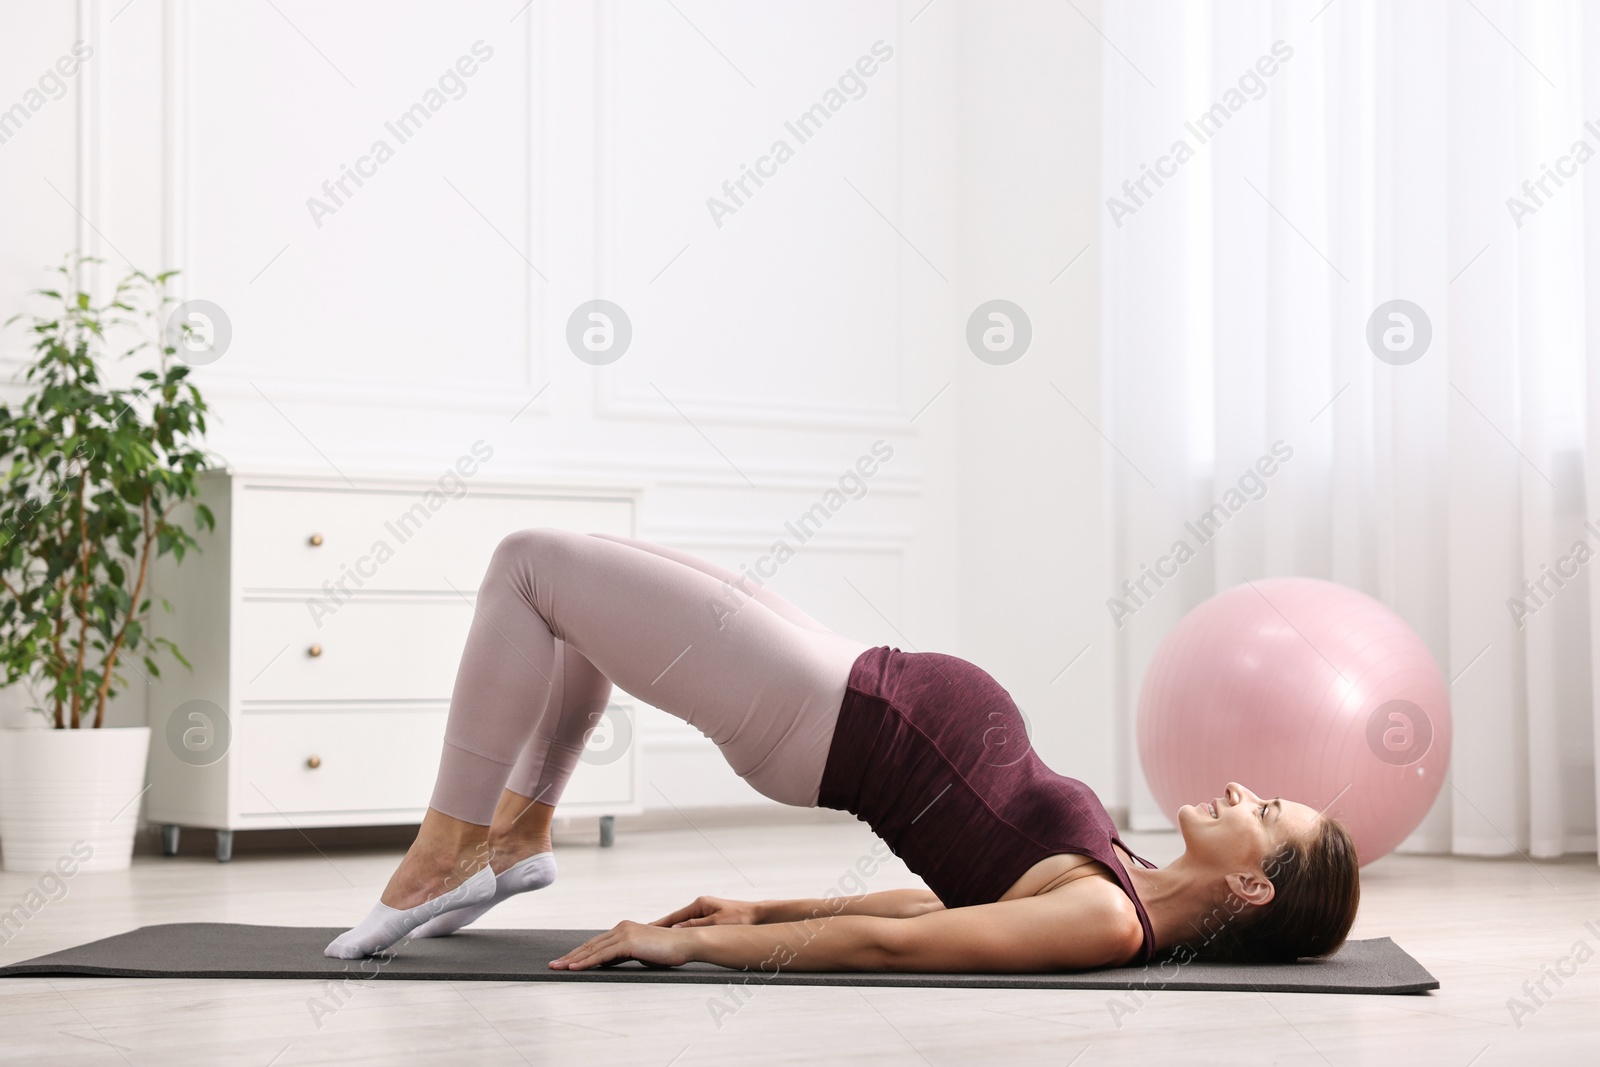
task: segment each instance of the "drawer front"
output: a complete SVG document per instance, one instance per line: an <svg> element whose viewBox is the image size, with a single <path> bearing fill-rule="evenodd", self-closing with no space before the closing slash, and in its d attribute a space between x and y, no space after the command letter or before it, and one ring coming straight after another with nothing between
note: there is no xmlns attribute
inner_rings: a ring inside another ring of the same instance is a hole
<svg viewBox="0 0 1600 1067"><path fill-rule="evenodd" d="M443 709L380 709L367 712L330 711L244 714L234 758L238 761L238 810L243 818L260 818L266 826L280 815L344 813L354 815L425 809L431 796L443 740L447 712ZM578 764L557 809L569 813L579 807L604 814L607 803L622 809L637 804L634 792L636 749L608 747L621 739L613 732L609 738L592 735L584 761ZM612 704L607 719L633 721L633 708ZM613 727L605 721L595 735Z"/></svg>
<svg viewBox="0 0 1600 1067"><path fill-rule="evenodd" d="M240 736L234 750L238 766L236 781L238 810L243 817L262 818L267 826L280 812L286 815L332 812L378 812L426 809L437 771L447 713L444 709L387 710L364 712L248 713L241 717Z"/></svg>
<svg viewBox="0 0 1600 1067"><path fill-rule="evenodd" d="M247 484L241 488L233 520L237 581L243 589L320 589L327 581L352 592L378 590L476 590L495 547L504 536L519 529L542 526L629 536L633 525L632 502L625 498L589 498L478 493L456 498L414 491L281 489Z"/></svg>
<svg viewBox="0 0 1600 1067"><path fill-rule="evenodd" d="M303 599L244 599L236 616L238 697L245 706L265 701L320 700L448 700L475 610L469 602L452 594L435 600L354 600L332 607L321 601L316 616Z"/></svg>

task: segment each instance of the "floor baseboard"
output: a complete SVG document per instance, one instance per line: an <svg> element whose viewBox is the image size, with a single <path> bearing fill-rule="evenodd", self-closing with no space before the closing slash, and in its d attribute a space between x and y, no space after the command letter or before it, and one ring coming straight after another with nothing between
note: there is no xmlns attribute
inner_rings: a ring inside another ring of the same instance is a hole
<svg viewBox="0 0 1600 1067"><path fill-rule="evenodd" d="M694 829L850 823L857 821L849 813L827 809L764 804L675 809L652 809L641 814L615 816L617 834ZM326 850L404 849L416 838L416 824L403 825L265 829L235 832L234 855ZM598 820L594 817L557 817L553 826L555 844L570 846L598 846ZM202 828L186 828L181 831L178 856L214 855L216 831ZM160 855L161 844L159 827L153 824L142 827L135 837L134 855Z"/></svg>

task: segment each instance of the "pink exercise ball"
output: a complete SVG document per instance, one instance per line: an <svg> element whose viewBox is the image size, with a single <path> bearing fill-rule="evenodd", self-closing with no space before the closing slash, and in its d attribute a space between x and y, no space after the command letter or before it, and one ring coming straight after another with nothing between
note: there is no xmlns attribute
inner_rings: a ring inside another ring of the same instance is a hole
<svg viewBox="0 0 1600 1067"><path fill-rule="evenodd" d="M1151 661L1140 692L1137 733L1141 764L1155 798L1172 819L1180 806L1219 797L1226 782L1237 781L1262 796L1295 800L1337 817L1350 830L1363 866L1390 852L1420 824L1441 789L1450 756L1451 724L1447 684L1425 643L1394 611L1364 593L1327 581L1295 577L1252 581L1213 596L1188 613L1167 636Z"/></svg>

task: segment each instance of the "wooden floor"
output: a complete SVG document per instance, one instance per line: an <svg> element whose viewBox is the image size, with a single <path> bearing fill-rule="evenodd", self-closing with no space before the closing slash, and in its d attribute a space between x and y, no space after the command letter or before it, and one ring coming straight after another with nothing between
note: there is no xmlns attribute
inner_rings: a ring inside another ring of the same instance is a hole
<svg viewBox="0 0 1600 1067"><path fill-rule="evenodd" d="M766 987L720 1020L714 1013L721 986L371 982L330 1015L313 1017L321 985L308 981L0 980L0 1062L39 1065L469 1064L479 1066L556 1063L654 1065L815 1063L888 1065L1209 1063L1416 1064L1476 1065L1595 1062L1600 1010L1600 875L1593 857L1549 863L1390 856L1367 869L1355 937L1391 936L1433 972L1443 987L1432 994L1405 997L1179 992L1155 994L1117 1019L1109 992ZM840 880L872 841L854 822L708 827L620 834L615 849L595 848L591 829L557 838L561 879L550 889L507 903L483 921L492 926L604 927L622 918L650 920L702 893L749 898L819 895ZM139 855L131 872L78 877L0 951L2 964L146 924L192 920L340 926L364 916L399 855L395 849L252 853L243 842L233 863ZM1130 846L1162 864L1177 846L1173 835L1129 835ZM1522 986L1558 965L1571 974L1536 1006ZM21 899L39 876L0 873L0 910ZM872 890L918 884L896 863L872 879ZM1532 1013L1515 1020L1509 999L1521 998ZM1569 958L1579 940L1589 943L1581 964Z"/></svg>

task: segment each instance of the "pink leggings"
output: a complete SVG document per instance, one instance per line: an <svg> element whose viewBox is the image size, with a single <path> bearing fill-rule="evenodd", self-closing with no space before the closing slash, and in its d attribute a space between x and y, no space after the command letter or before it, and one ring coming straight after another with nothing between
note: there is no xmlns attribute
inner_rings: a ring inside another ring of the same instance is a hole
<svg viewBox="0 0 1600 1067"><path fill-rule="evenodd" d="M868 646L834 633L787 601L737 574L683 553L626 538L535 528L511 533L498 544L479 590L475 612L455 682L438 776L430 807L446 815L482 826L490 823L503 788L554 806L583 751L587 734L597 723L614 683L639 700L686 720L715 742L733 769L760 793L786 804L814 806L852 663Z"/></svg>

